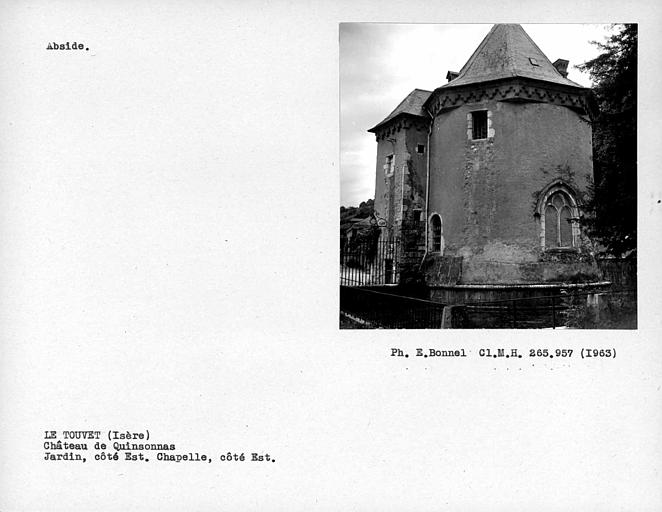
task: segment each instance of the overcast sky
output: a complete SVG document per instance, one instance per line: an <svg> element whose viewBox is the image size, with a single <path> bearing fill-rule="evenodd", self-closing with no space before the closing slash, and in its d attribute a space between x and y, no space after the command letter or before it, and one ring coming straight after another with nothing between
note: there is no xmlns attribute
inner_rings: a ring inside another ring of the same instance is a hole
<svg viewBox="0 0 662 512"><path fill-rule="evenodd" d="M447 82L445 77L448 70L459 71L493 25L478 25L343 23L340 27L341 165L341 206L357 206L360 202L374 197L376 144L374 135L366 131L383 119L415 88L433 90ZM600 52L590 41L603 41L611 32L611 25L551 24L524 24L523 28L552 62L559 58L570 60L568 78L586 87L591 87L590 77L573 67L596 56Z"/></svg>

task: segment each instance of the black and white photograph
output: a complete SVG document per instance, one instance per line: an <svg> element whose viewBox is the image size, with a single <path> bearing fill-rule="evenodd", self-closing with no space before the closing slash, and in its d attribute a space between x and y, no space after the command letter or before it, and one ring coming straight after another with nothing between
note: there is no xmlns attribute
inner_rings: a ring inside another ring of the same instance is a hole
<svg viewBox="0 0 662 512"><path fill-rule="evenodd" d="M340 27L341 146L340 269L340 328L516 328L637 329L637 25L504 24L480 25L344 23Z"/></svg>
<svg viewBox="0 0 662 512"><path fill-rule="evenodd" d="M158 0L8 0L0 7L0 512L661 512L662 344L662 264L662 188L659 97L662 9L652 2L490 2L330 0Z"/></svg>

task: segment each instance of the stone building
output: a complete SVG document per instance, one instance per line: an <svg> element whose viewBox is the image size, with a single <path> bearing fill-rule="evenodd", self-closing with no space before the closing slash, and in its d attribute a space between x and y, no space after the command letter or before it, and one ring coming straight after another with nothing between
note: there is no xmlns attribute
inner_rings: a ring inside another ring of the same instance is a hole
<svg viewBox="0 0 662 512"><path fill-rule="evenodd" d="M415 89L382 121L370 130L377 139L375 210L382 226L382 239L405 239L410 258L415 253L430 285L469 287L473 285L539 285L543 283L591 282L600 279L588 239L583 235L579 220L592 172L592 132L589 111L589 90L568 79L568 60L558 59L552 63L518 24L497 24L490 31L459 72L448 71L447 82L433 91Z"/></svg>

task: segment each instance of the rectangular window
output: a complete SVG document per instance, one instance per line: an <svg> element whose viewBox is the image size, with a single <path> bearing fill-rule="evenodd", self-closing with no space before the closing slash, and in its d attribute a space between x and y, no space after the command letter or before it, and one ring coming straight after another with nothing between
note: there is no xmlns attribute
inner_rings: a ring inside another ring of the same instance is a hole
<svg viewBox="0 0 662 512"><path fill-rule="evenodd" d="M384 170L386 175L389 175L393 173L394 169L394 156L389 154L386 158L386 162L384 166Z"/></svg>
<svg viewBox="0 0 662 512"><path fill-rule="evenodd" d="M413 211L413 221L416 222L420 222L421 220L421 215L422 211L417 209L416 209L414 210Z"/></svg>
<svg viewBox="0 0 662 512"><path fill-rule="evenodd" d="M421 144L418 144L417 147L417 153L422 154L425 152L425 145Z"/></svg>
<svg viewBox="0 0 662 512"><path fill-rule="evenodd" d="M488 118L487 111L477 111L471 113L472 118L472 139L487 139Z"/></svg>

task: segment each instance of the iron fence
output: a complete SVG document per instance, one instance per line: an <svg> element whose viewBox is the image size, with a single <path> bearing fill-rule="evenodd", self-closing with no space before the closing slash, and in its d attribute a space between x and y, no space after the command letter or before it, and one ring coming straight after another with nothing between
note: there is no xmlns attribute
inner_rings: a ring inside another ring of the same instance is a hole
<svg viewBox="0 0 662 512"><path fill-rule="evenodd" d="M340 294L341 314L364 327L371 328L402 328L411 329L440 328L442 323L444 304L438 303L423 299L398 295L369 289L349 286L340 286Z"/></svg>
<svg viewBox="0 0 662 512"><path fill-rule="evenodd" d="M513 329L570 327L581 328L636 328L636 289L624 289L613 291L590 291L562 290L556 294L541 296L523 297L489 301L476 301L453 305L444 312L445 304L415 297L405 296L367 288L340 286L340 314L365 328L414 328L418 329L441 328L443 323L446 327L459 328L509 328ZM593 307L588 306L593 299ZM603 300L597 301L599 295Z"/></svg>
<svg viewBox="0 0 662 512"><path fill-rule="evenodd" d="M401 251L401 244L399 240L363 240L349 239L340 244L340 284L346 286L360 286L397 284L399 280Z"/></svg>
<svg viewBox="0 0 662 512"><path fill-rule="evenodd" d="M584 291L561 289L559 293L551 295L506 299L494 301L479 301L463 303L457 310L457 316L453 319L454 327L463 328L511 328L515 329L572 327L577 328L636 328L636 289L598 290Z"/></svg>
<svg viewBox="0 0 662 512"><path fill-rule="evenodd" d="M574 304L577 305L578 297L575 293L567 294L563 290L558 294L542 296L522 297L492 301L475 301L462 304L455 320L455 327L464 328L511 328L515 329L532 328L556 328L565 325L568 313Z"/></svg>

